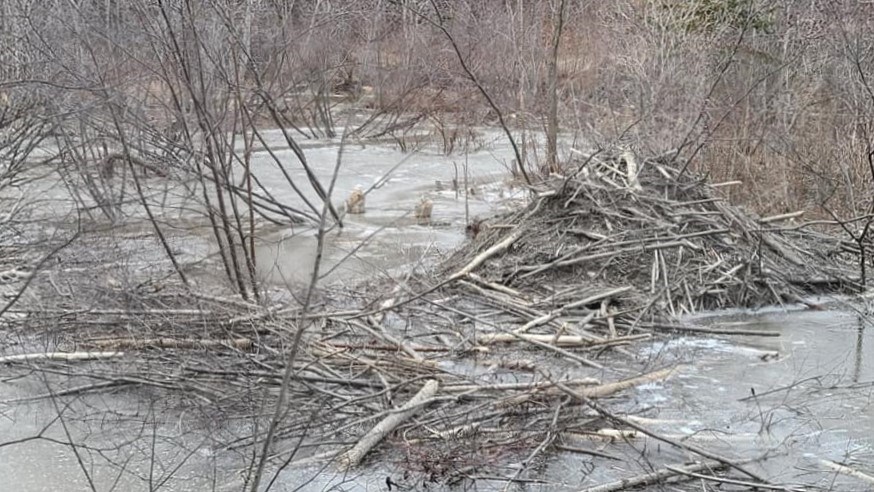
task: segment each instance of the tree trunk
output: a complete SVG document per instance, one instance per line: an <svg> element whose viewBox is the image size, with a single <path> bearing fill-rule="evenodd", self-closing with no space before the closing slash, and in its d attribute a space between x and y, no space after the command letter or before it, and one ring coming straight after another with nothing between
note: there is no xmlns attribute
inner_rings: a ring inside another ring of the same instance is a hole
<svg viewBox="0 0 874 492"><path fill-rule="evenodd" d="M560 42L563 29L565 4L567 0L559 0L559 5L554 9L553 32L551 48L552 52L548 62L548 95L549 99L547 117L547 165L549 173L556 173L560 172L557 155L558 111L558 71L557 67Z"/></svg>

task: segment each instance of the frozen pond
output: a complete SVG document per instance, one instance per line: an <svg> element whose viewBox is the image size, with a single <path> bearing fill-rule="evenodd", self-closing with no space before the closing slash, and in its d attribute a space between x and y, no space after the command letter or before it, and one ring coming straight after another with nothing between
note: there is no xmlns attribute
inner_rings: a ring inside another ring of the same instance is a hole
<svg viewBox="0 0 874 492"><path fill-rule="evenodd" d="M366 191L366 213L344 215L344 228L332 230L327 239L324 271L328 282L358 280L384 275L396 267L409 267L455 248L466 238L464 232L467 222L515 207L527 200L527 194L510 179L511 150L500 132L480 130L477 147L465 155L446 155L427 145L410 154L388 144L367 144L349 139L340 154L339 139L302 142L308 163L325 190L329 187L339 157L340 165L331 200L338 212L344 213L346 197L358 186ZM158 178L142 180L145 196L182 262L194 263L217 253L196 182L190 180L172 184ZM269 149L257 145L251 157L255 193L315 216L322 208L305 172L279 130L262 132ZM309 280L315 253L315 230L301 226L278 226L256 216L257 270L264 281L280 287ZM66 172L63 179L39 179L28 184L24 192L39 199L33 218L46 225L71 226L80 217L93 227L108 227L107 220L79 177ZM124 217L121 229L128 235L154 235L137 195L133 183L116 180L103 193L121 198ZM422 199L433 203L432 219L427 223L418 223L413 212ZM237 200L242 216L247 216L245 202ZM295 189L296 187L316 210L310 209Z"/></svg>
<svg viewBox="0 0 874 492"><path fill-rule="evenodd" d="M754 458L770 454L770 458L747 466L752 470L782 485L817 487L823 490L871 490L872 484L835 473L825 462L839 463L871 475L874 471L874 330L853 311L769 311L762 313L701 317L695 320L717 327L778 331L781 337L674 338L644 347L641 356L655 366L683 364L681 372L666 382L639 386L622 406L631 414L643 416L648 428L731 458ZM651 471L651 466L681 462L693 456L642 436L620 446L603 449L624 462L602 461L592 474L580 474L579 456L567 456L555 461L545 475L568 478L556 490L573 490Z"/></svg>
<svg viewBox="0 0 874 492"><path fill-rule="evenodd" d="M627 370L682 365L682 369L667 382L637 387L617 400L618 408L643 417L647 427L733 458L772 456L749 466L776 482L835 490L870 490L872 485L834 472L826 463L838 463L874 475L874 355L874 330L852 309L827 311L772 311L697 318L699 324L779 331L780 338L729 337L723 338L666 337L639 348L638 360ZM222 445L251 430L249 421L230 421L216 429L213 416L165 411L146 395L110 392L81 398L21 402L54 388L52 379L7 377L0 366L0 489L21 491L156 490L181 491L238 490L251 455ZM525 194L506 181L511 152L497 134L485 133L483 149L464 156L448 156L426 149L408 155L390 146L348 143L332 201L339 206L357 184L368 190L366 214L345 216L346 227L329 235L325 282L350 282L397 274L440 257L464 241L464 227L469 217L486 217L524 202ZM539 475L542 483L528 484L525 490L574 491L688 459L687 454L641 437L616 445L588 442L574 444L613 454L620 462L558 451ZM277 287L305 281L312 269L315 245L311 229L265 226L257 236L259 270L265 281ZM403 474L390 466L376 466L347 475L332 467L285 470L273 490L385 490L386 476L403 485ZM213 253L202 220L189 216L183 191L153 188L151 200L176 202L175 213L163 217L182 258L193 261ZM265 188L278 199L298 207L302 204L265 150L256 151L252 162ZM337 161L337 141L309 143L304 151L325 187ZM77 203L64 187L43 189L45 216L61 217ZM418 225L410 213L423 197L434 202L432 223ZM295 182L308 183L304 171L292 162L288 167ZM478 490L502 489L504 482L477 482ZM139 259L146 265L160 260L159 249ZM148 227L133 220L126 230L148 232ZM467 187L452 188L453 179L463 182L467 168ZM269 132L270 141L281 147L281 135ZM55 419L62 406L71 421ZM290 152L280 150L276 155L291 162ZM63 445L72 439L80 448Z"/></svg>

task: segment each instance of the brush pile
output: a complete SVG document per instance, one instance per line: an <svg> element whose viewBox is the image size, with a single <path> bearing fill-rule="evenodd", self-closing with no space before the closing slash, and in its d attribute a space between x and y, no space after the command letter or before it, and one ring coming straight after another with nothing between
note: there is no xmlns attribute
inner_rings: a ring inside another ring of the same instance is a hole
<svg viewBox="0 0 874 492"><path fill-rule="evenodd" d="M630 288L624 293L625 309L638 310L640 316L678 315L729 307L756 307L800 302L811 294L859 292L859 285L852 245L807 228L805 224L794 224L795 213L761 219L725 202L718 194L718 186L671 165L670 155L637 163L631 154L607 158L593 156L569 177L556 178L554 188L540 193L528 208L508 217L496 218L489 232L479 237L476 247L458 252L449 269L504 241L511 225L514 241L475 269L485 280L523 291L551 296L557 304L579 297L580 289ZM786 228L775 225L792 221Z"/></svg>
<svg viewBox="0 0 874 492"><path fill-rule="evenodd" d="M568 176L552 179L522 211L488 221L473 242L448 260L436 277L414 277L369 287L368 292L323 291L316 304L305 310L293 303L257 305L211 289L208 295L178 283L170 265L158 256L162 250L151 236L119 236L116 248L106 236L85 237L79 250L65 250L33 275L29 295L2 317L0 362L21 377L36 370L50 375L59 391L0 401L6 406L60 398L88 410L108 392L150 400L148 404L200 410L213 443L209 456L240 453L239 469L224 478L229 485L251 465L249 458L262 451L267 426L277 425L268 451L272 463L307 471L289 478L294 486L330 471L340 481L351 467L366 466L362 480L419 489L460 484L495 489L544 482L555 456L561 453L602 472L596 479L585 473L561 479L590 491L620 490L632 484L653 483L686 472L729 473L750 483L769 485L737 456L719 456L694 443L697 436L667 434L655 421L628 415L658 408L616 407L605 400L669 378L681 370L673 361L643 360L627 347L677 331L708 334L778 336L777 332L706 328L677 322L673 317L706 309L801 302L810 294L857 292L852 247L802 224L776 228L786 217L758 218L724 202L714 186L657 157L638 164L629 157L591 157ZM615 461L631 462L648 442L647 468L664 467L629 479ZM289 375L289 353L299 329L304 332ZM169 237L176 249L194 248L194 238ZM113 461L121 463L140 452L120 446ZM290 410L271 421L273 404ZM26 333L33 334L28 344L16 341ZM680 453L662 453L662 444ZM249 422L239 428L224 423Z"/></svg>

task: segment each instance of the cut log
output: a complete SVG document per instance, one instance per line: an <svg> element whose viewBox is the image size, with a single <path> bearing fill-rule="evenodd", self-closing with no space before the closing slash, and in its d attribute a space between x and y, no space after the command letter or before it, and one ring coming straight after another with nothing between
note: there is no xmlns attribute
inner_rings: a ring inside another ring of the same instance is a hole
<svg viewBox="0 0 874 492"><path fill-rule="evenodd" d="M43 353L18 354L0 357L0 364L6 363L44 360L67 361L79 361L120 358L125 354L122 352L47 352Z"/></svg>
<svg viewBox="0 0 874 492"><path fill-rule="evenodd" d="M435 380L428 380L415 396L394 413L387 416L362 437L354 447L341 455L338 459L341 467L347 469L357 466L365 456L370 451L399 425L408 419L421 409L423 404L437 393L440 384Z"/></svg>

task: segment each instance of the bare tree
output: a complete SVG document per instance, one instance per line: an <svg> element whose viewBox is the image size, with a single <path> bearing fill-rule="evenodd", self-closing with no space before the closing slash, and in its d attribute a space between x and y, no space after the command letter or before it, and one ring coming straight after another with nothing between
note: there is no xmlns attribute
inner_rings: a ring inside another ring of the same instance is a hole
<svg viewBox="0 0 874 492"><path fill-rule="evenodd" d="M558 5L552 2L551 6L553 10L551 53L548 64L547 74L548 92L547 129L546 133L547 145L547 166L550 172L560 173L557 154L557 138L559 125L558 110L559 97L558 92L558 69L559 51L565 20L566 0L558 0Z"/></svg>

